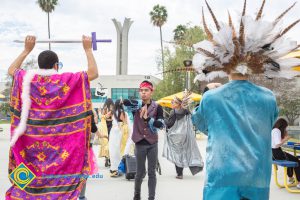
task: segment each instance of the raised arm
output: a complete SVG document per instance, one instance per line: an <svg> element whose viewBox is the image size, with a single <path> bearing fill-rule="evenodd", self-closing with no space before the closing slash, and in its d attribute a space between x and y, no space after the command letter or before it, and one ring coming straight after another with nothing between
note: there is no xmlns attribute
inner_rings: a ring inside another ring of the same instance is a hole
<svg viewBox="0 0 300 200"><path fill-rule="evenodd" d="M137 100L135 100L123 99L122 102L123 100L123 104L126 108L128 112L132 112L133 116L134 116L137 111L141 108L142 103Z"/></svg>
<svg viewBox="0 0 300 200"><path fill-rule="evenodd" d="M98 78L98 70L97 66L92 50L92 41L91 37L83 36L82 35L82 39L83 47L85 51L87 57L88 65L87 76L88 74L88 79L91 81L97 78Z"/></svg>
<svg viewBox="0 0 300 200"><path fill-rule="evenodd" d="M26 36L25 41L25 46L23 51L22 52L14 61L10 66L8 70L8 74L11 76L13 76L15 71L20 68L23 62L26 58L30 52L31 52L35 45L36 37L34 36Z"/></svg>

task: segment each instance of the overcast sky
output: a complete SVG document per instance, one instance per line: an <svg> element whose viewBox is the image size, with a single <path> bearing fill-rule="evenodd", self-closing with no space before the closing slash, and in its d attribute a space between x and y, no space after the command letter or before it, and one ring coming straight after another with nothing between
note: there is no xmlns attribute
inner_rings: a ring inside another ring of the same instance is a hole
<svg viewBox="0 0 300 200"><path fill-rule="evenodd" d="M202 21L201 18L201 7L205 5L204 0L94 0L59 0L59 4L51 15L51 37L54 39L81 39L81 35L84 34L90 35L91 31L96 31L99 39L112 39L114 42L107 44L100 44L94 53L101 74L106 75L113 75L116 71L116 31L113 23L111 19L115 18L123 23L125 17L131 18L134 21L129 32L129 51L128 74L149 74L154 75L158 73L156 60L160 52L159 29L150 23L149 13L154 5L159 4L165 6L168 12L168 18L167 22L163 27L163 40L170 41L173 37L173 31L177 25L189 23L193 25L200 25ZM23 46L19 44L14 44L12 41L16 39L23 39L28 34L35 34L39 39L47 38L47 17L46 13L42 12L35 0L0 0L0 78L4 77L3 73L5 72L9 65L22 50ZM81 44L57 44L52 46L52 49L57 52L64 65L64 71L77 71L86 69L86 59ZM236 15L241 12L243 4L243 0L208 0L211 6L220 21L227 21L227 10L231 11L233 17L237 23ZM296 0L267 0L264 12L264 17L269 20L275 19L281 12ZM261 0L248 0L247 14L254 15L261 4ZM288 14L285 21L286 26L300 17L298 3L294 9ZM299 42L300 26L299 25L289 32L288 36ZM40 52L48 47L46 44L38 44L30 56L37 57ZM207 20L213 30L212 21L206 9L207 16Z"/></svg>

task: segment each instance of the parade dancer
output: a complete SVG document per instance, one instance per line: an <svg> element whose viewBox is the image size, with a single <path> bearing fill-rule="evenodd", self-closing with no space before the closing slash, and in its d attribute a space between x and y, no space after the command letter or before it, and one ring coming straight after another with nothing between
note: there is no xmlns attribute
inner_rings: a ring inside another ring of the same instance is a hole
<svg viewBox="0 0 300 200"><path fill-rule="evenodd" d="M167 130L165 138L165 142L163 152L163 156L173 163L174 163L177 174L176 179L183 179L183 168L189 167L192 174L194 175L202 171L203 167L203 163L201 155L199 149L197 145L196 138L191 119L191 114L188 108L188 104L192 102L190 98L191 92L185 91L182 99L175 96L171 103L173 108L170 114L169 118L165 119L165 123Z"/></svg>
<svg viewBox="0 0 300 200"><path fill-rule="evenodd" d="M77 199L86 180L82 175L89 175L91 168L89 146L90 144L92 106L89 81L96 79L98 76L98 69L92 51L92 41L90 37L83 36L82 41L87 58L88 64L88 70L84 72L58 74L59 64L59 60L57 54L52 51L44 51L39 54L38 59L39 69L26 71L20 68L27 55L31 52L35 45L36 38L33 36L27 36L25 40L25 49L10 66L8 72L13 78L13 82L10 105L11 107L11 135L9 167L9 173L12 173L22 162L36 177L25 188L21 189L14 183L6 193L6 200L19 199Z"/></svg>
<svg viewBox="0 0 300 200"><path fill-rule="evenodd" d="M114 103L112 99L110 98L108 98L105 102L103 106L101 117L101 133L102 137L100 138L99 139L100 146L98 158L104 157L105 159L105 167L110 167L111 165L109 157L109 136L112 128L114 107Z"/></svg>
<svg viewBox="0 0 300 200"><path fill-rule="evenodd" d="M242 199L261 200L269 199L269 189L271 174L271 131L278 115L276 99L272 91L249 82L249 76L261 74L269 78L290 78L300 74L291 68L300 64L300 59L294 58L281 58L298 47L297 42L283 37L298 21L284 29L279 26L279 22L293 6L289 8L273 22L265 21L262 16L265 0L254 19L250 16L246 16L246 2L245 0L238 31L233 24L229 14L229 25L219 23L211 8L207 5L216 25L218 32L213 34L208 28L203 13L203 25L208 39L193 46L198 53L194 56L193 63L198 73L196 79L209 81L216 77L224 77L229 76L230 82L213 90L207 91L193 114L193 122L198 129L208 135L206 162L206 178L203 196L203 200L220 199L238 200Z"/></svg>
<svg viewBox="0 0 300 200"><path fill-rule="evenodd" d="M123 103L120 99L115 102L115 106L112 118L112 127L111 132L109 138L109 145L110 159L111 165L110 169L111 177L118 177L121 175L118 170L118 167L121 161L122 145L125 149L125 145L127 141L129 132L130 132L129 125L129 120L128 116L124 110ZM125 141L123 141L124 136L125 137Z"/></svg>

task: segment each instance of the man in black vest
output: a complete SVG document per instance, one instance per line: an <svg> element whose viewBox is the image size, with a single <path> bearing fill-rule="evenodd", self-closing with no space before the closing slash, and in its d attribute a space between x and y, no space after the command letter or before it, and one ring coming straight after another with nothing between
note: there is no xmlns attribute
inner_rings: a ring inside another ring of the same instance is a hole
<svg viewBox="0 0 300 200"><path fill-rule="evenodd" d="M140 85L140 89L139 93L142 101L124 100L124 105L132 109L134 119L132 139L135 144L135 153L137 161L137 171L135 179L135 183L134 200L141 200L141 186L145 172L146 172L145 163L147 157L148 163L148 180L149 200L155 200L156 178L156 166L158 155L158 129L164 128L163 119L163 110L161 106L156 103L151 99L153 92L153 86L151 82L147 81L143 81Z"/></svg>

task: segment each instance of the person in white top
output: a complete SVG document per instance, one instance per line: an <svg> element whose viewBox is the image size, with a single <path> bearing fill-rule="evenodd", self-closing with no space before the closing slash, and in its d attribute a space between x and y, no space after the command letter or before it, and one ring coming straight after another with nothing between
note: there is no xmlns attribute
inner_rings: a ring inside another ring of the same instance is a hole
<svg viewBox="0 0 300 200"><path fill-rule="evenodd" d="M285 119L281 118L276 121L276 122L273 128L272 133L272 151L273 159L276 160L286 160L296 162L298 162L298 167L292 168L288 168L288 170L289 182L293 183L295 181L293 175L293 171L295 171L296 177L298 181L297 188L300 189L300 162L298 158L288 153L283 151L280 147L291 138L288 134L287 130L286 130L288 126L288 122Z"/></svg>

